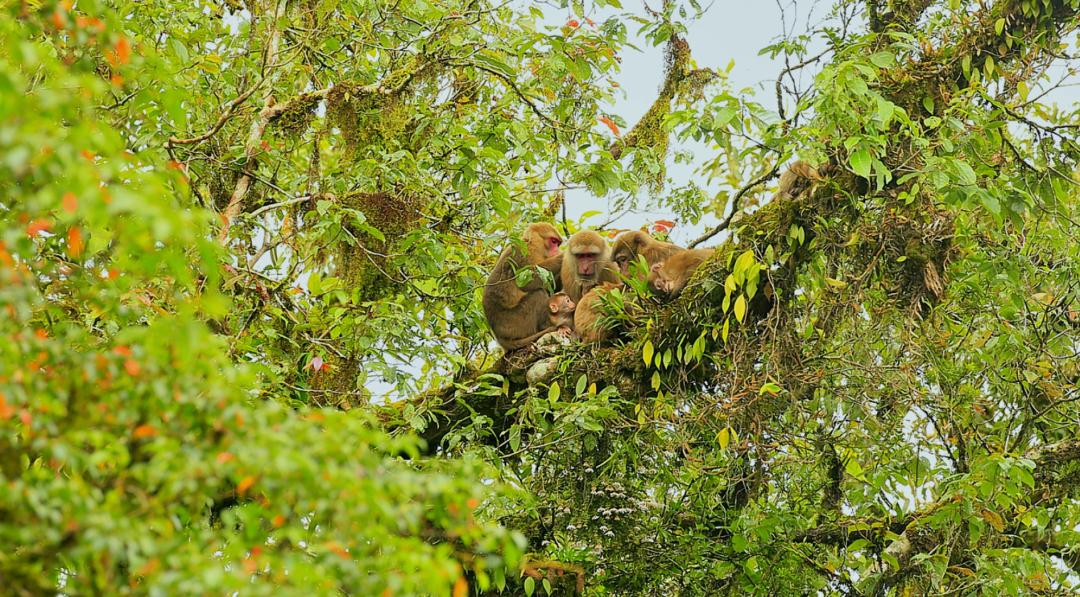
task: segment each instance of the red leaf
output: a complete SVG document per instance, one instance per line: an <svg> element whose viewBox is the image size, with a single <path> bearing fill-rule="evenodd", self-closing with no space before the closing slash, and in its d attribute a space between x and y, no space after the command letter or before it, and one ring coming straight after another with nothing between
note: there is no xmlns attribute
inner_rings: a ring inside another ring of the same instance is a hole
<svg viewBox="0 0 1080 597"><path fill-rule="evenodd" d="M616 137L621 137L621 133L617 125L609 118L605 116L599 116L598 119L600 122L608 127Z"/></svg>
<svg viewBox="0 0 1080 597"><path fill-rule="evenodd" d="M138 362L132 359L127 359L124 364L124 368L129 375L134 377L138 375L141 369L141 368Z"/></svg>
<svg viewBox="0 0 1080 597"><path fill-rule="evenodd" d="M456 581L453 590L452 597L467 597L469 590L468 583L463 576L459 576Z"/></svg>
<svg viewBox="0 0 1080 597"><path fill-rule="evenodd" d="M30 237L34 237L44 231L49 231L52 226L52 221L45 219L38 219L30 222L27 226L27 233Z"/></svg>
<svg viewBox="0 0 1080 597"><path fill-rule="evenodd" d="M69 213L74 213L77 209L77 198L75 194L70 192L68 192L63 195L62 200L62 206L65 211Z"/></svg>
<svg viewBox="0 0 1080 597"><path fill-rule="evenodd" d="M572 19L568 21L567 20L566 26L572 29L577 29L580 25L580 23L576 20Z"/></svg>
<svg viewBox="0 0 1080 597"><path fill-rule="evenodd" d="M136 439L141 439L153 436L157 434L157 430L153 426L149 425L141 425L136 427L133 433L133 437Z"/></svg>
<svg viewBox="0 0 1080 597"><path fill-rule="evenodd" d="M249 476L242 479L237 485L237 492L241 495L243 495L255 484L256 480L253 476Z"/></svg>
<svg viewBox="0 0 1080 597"><path fill-rule="evenodd" d="M79 257L83 251L84 247L84 244L81 231L78 227L73 226L68 230L67 241L67 247L69 255L74 258Z"/></svg>

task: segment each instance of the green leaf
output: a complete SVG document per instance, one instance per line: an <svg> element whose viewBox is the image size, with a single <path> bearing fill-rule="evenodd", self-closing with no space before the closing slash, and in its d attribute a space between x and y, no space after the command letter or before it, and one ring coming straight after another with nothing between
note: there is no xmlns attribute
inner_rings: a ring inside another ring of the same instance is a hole
<svg viewBox="0 0 1080 597"><path fill-rule="evenodd" d="M647 366L652 364L654 352L654 347L650 340L646 340L643 346L642 351L642 358L644 362Z"/></svg>
<svg viewBox="0 0 1080 597"><path fill-rule="evenodd" d="M575 392L575 396L581 396L585 393L587 386L587 374L581 374L578 379L576 385Z"/></svg>
<svg viewBox="0 0 1080 597"><path fill-rule="evenodd" d="M1000 18L996 20L994 28L995 28L995 34L1000 36L1004 29L1006 22L1005 18Z"/></svg>
<svg viewBox="0 0 1080 597"><path fill-rule="evenodd" d="M509 443L511 450L515 452L519 451L521 446L521 427L519 424L515 424L510 427Z"/></svg>
<svg viewBox="0 0 1080 597"><path fill-rule="evenodd" d="M552 383L549 387L548 396L548 401L554 404L559 398L561 394L561 389L557 381Z"/></svg>
<svg viewBox="0 0 1080 597"><path fill-rule="evenodd" d="M533 577L527 576L523 584L527 596L530 597L534 594L535 588L535 581Z"/></svg>
<svg viewBox="0 0 1080 597"><path fill-rule="evenodd" d="M767 394L774 395L778 395L782 390L781 386L773 382L767 382L761 386L759 390L759 395Z"/></svg>
<svg viewBox="0 0 1080 597"><path fill-rule="evenodd" d="M746 300L744 295L740 294L737 298L734 307L734 312L735 316L739 323L743 322L747 309L747 305Z"/></svg>
<svg viewBox="0 0 1080 597"><path fill-rule="evenodd" d="M854 457L850 457L847 461L845 465L845 471L853 477L858 478L862 477L864 471L858 461Z"/></svg>
<svg viewBox="0 0 1080 597"><path fill-rule="evenodd" d="M892 53L883 51L871 55L870 58L871 63L880 68L886 68L892 65L895 59L894 55Z"/></svg>
<svg viewBox="0 0 1080 597"><path fill-rule="evenodd" d="M860 148L849 155L849 163L854 173L864 178L869 178L871 173L872 158L869 151L865 148Z"/></svg>

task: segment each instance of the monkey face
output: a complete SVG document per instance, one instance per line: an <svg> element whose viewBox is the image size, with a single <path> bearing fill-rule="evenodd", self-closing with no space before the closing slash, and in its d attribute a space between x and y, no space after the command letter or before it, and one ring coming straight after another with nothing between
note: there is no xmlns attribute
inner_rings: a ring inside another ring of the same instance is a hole
<svg viewBox="0 0 1080 597"><path fill-rule="evenodd" d="M558 256L562 240L558 235L552 235L545 238L545 246L548 258Z"/></svg>
<svg viewBox="0 0 1080 597"><path fill-rule="evenodd" d="M561 312L564 313L571 313L576 307L576 303L566 294L561 292L552 296L549 302L549 307L550 311L553 315Z"/></svg>
<svg viewBox="0 0 1080 597"><path fill-rule="evenodd" d="M578 266L577 271L580 276L594 276L597 270L596 265L600 253L591 251L575 252L575 256Z"/></svg>
<svg viewBox="0 0 1080 597"><path fill-rule="evenodd" d="M656 263L651 266L648 281L652 288L658 292L664 294L670 294L671 290L671 281L665 277L662 267L663 263Z"/></svg>

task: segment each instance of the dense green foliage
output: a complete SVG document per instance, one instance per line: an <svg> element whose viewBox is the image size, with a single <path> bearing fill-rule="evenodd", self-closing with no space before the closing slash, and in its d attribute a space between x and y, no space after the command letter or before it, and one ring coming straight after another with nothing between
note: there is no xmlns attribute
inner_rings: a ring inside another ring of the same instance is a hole
<svg viewBox="0 0 1080 597"><path fill-rule="evenodd" d="M682 33L702 7L692 0L627 14L617 1L561 2L559 24L537 7L484 1L256 0L216 2L40 1L6 1L0 21L0 571L0 591L17 595L64 594L574 594L1066 594L1080 586L1080 205L1076 188L1080 113L1051 103L1080 24L1076 0L839 0L825 24L765 49L787 63L774 99L733 90L724 72L696 63ZM560 217L566 191L586 192L621 209L656 205L683 223L717 215L716 253L677 301L663 305L636 283L608 306L621 334L612 345L563 349L554 376L529 388L518 363L498 358L479 307L484 279L501 247L529 220L557 221L570 232L585 224ZM635 34L668 52L664 82L651 108L636 125L612 113L621 60ZM796 155L818 167L790 193L772 195L776 177ZM719 191L714 194L667 175L671 160L689 160ZM709 149L693 156L674 150L690 139ZM792 74L810 67L817 74L801 89Z"/></svg>

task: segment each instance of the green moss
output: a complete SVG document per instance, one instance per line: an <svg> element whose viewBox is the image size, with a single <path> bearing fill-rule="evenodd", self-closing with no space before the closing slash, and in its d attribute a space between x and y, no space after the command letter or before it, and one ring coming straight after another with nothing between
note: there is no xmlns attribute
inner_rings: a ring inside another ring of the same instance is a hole
<svg viewBox="0 0 1080 597"><path fill-rule="evenodd" d="M307 131L316 114L316 110L321 98L312 93L304 93L289 101L282 112L269 121L268 126L270 131L282 137L295 138Z"/></svg>

